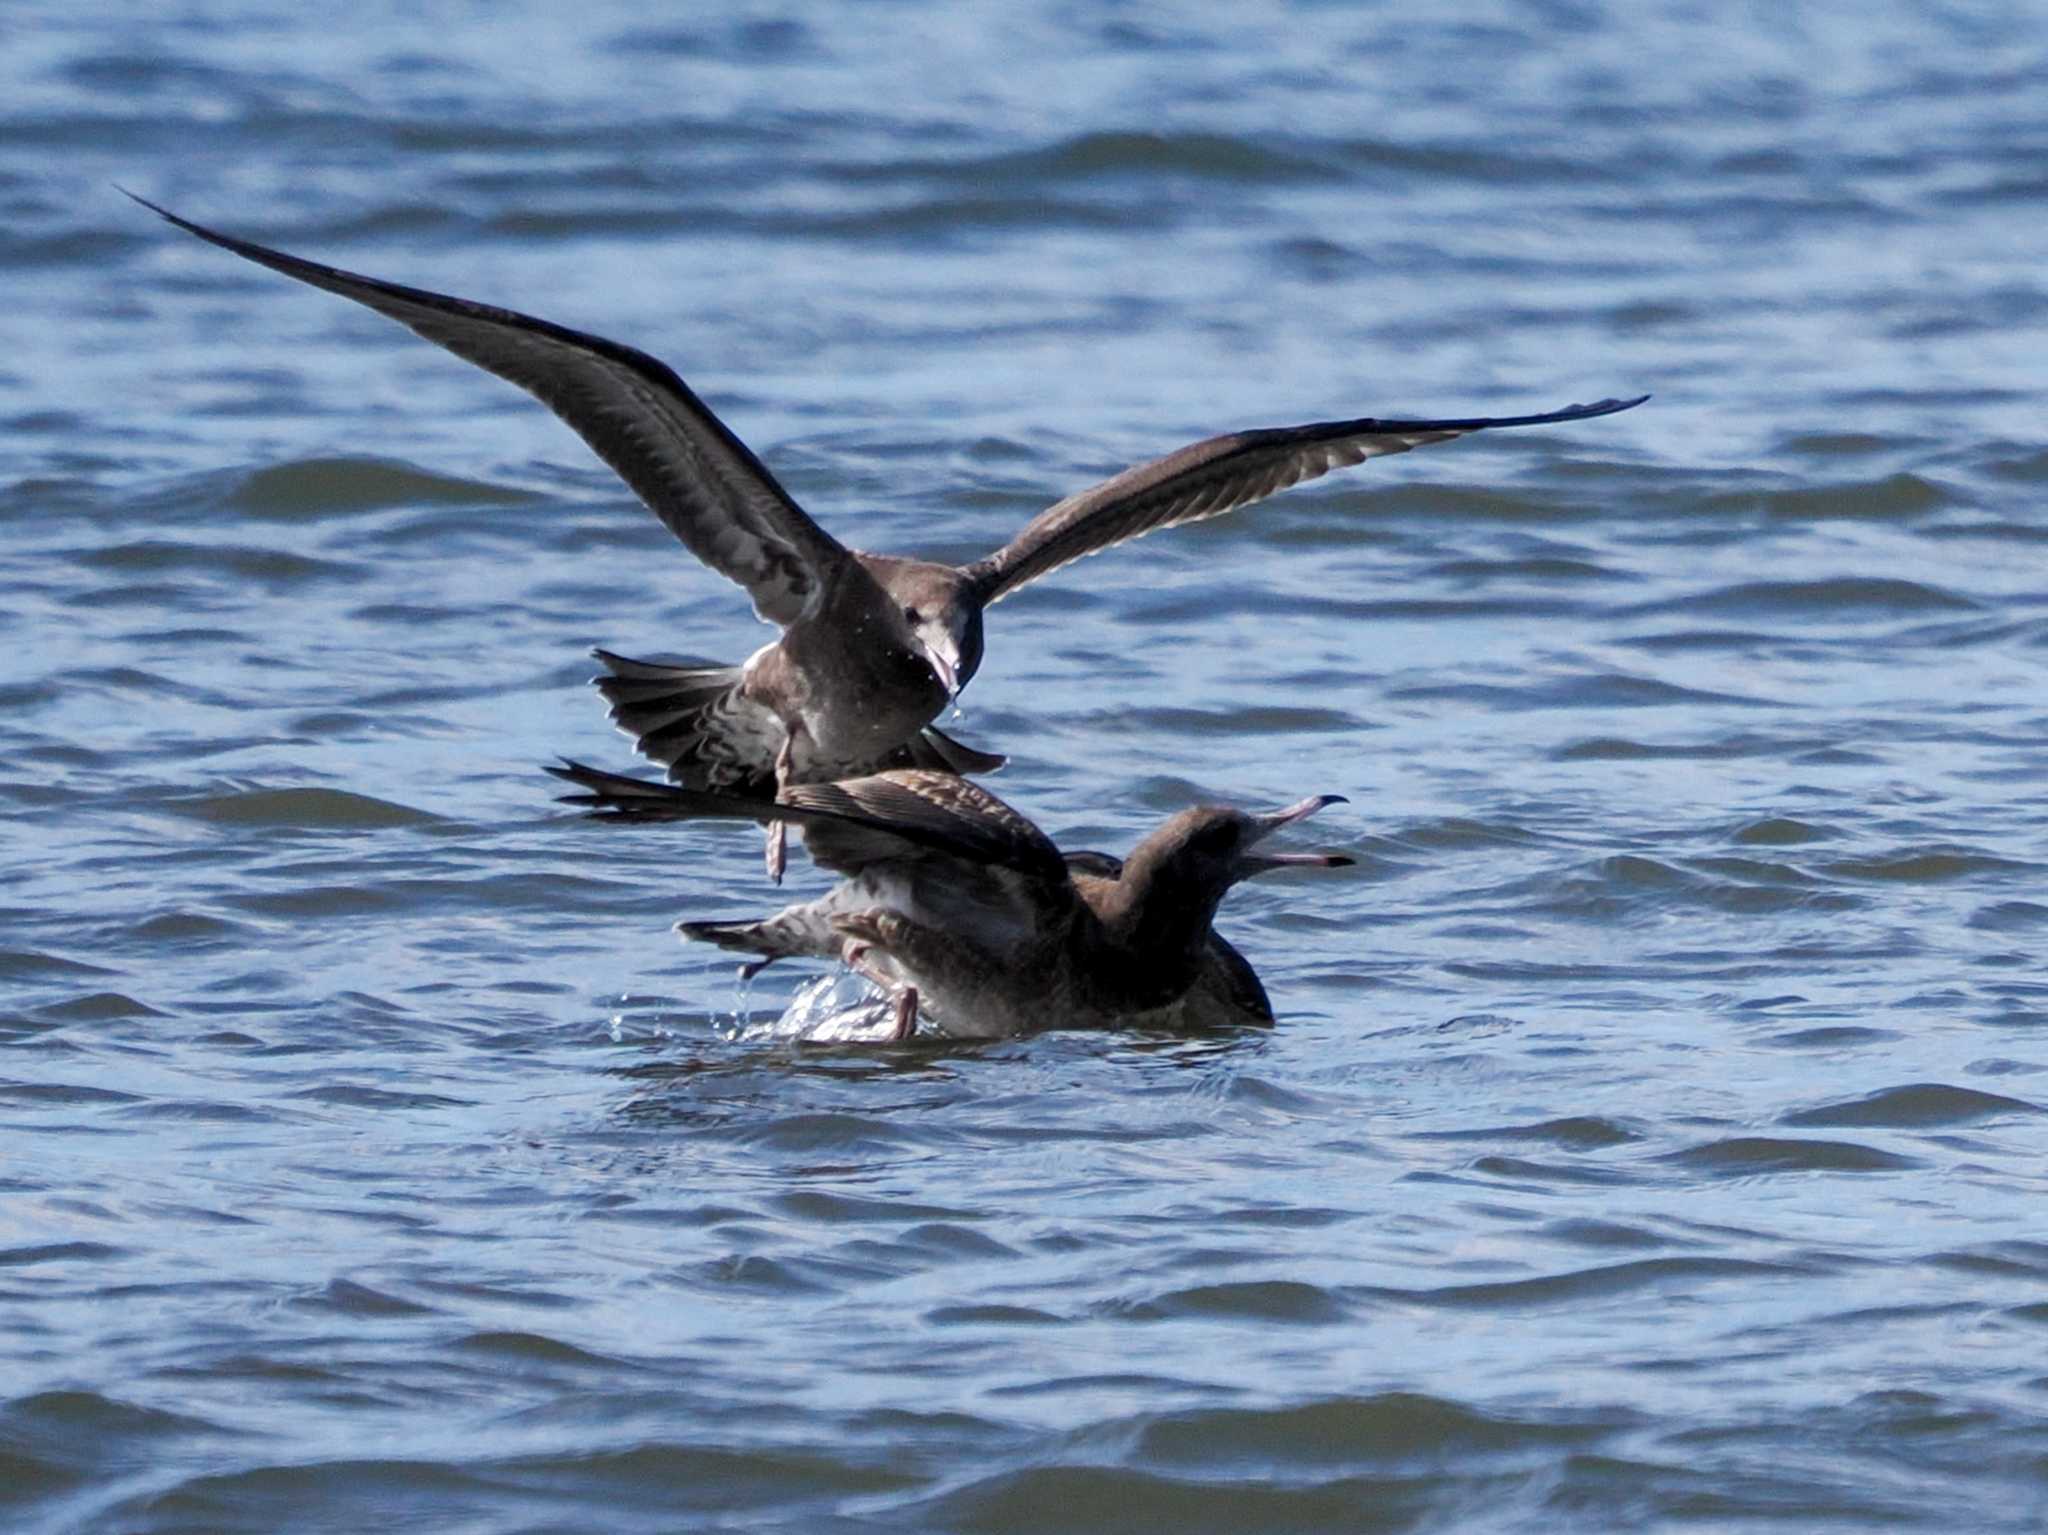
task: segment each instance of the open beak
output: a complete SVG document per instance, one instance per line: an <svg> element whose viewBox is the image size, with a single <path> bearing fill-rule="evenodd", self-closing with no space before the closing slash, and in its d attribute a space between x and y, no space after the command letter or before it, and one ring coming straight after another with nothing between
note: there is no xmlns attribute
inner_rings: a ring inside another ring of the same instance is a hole
<svg viewBox="0 0 2048 1535"><path fill-rule="evenodd" d="M1350 855L1330 852L1278 852L1264 853L1247 850L1239 859L1240 879L1275 869L1290 867L1316 867L1325 868L1351 866L1357 861ZM1344 796L1330 794L1310 797L1281 810L1251 817L1257 829L1253 841L1254 847L1276 832L1303 820L1329 805L1348 802Z"/></svg>

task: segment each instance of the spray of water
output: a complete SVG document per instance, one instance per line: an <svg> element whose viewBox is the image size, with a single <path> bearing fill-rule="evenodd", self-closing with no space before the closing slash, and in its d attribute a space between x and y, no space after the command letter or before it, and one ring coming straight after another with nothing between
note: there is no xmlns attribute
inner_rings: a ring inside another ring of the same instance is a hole
<svg viewBox="0 0 2048 1535"><path fill-rule="evenodd" d="M748 1022L735 1037L746 1042L858 1042L886 1040L894 1033L893 1011L887 999L867 980L849 971L838 970L802 985L779 1018L757 1024Z"/></svg>

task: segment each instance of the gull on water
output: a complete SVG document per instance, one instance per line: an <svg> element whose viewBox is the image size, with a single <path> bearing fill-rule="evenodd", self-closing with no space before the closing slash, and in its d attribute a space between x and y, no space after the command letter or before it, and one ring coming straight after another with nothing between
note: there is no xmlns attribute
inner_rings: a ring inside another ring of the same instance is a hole
<svg viewBox="0 0 2048 1535"><path fill-rule="evenodd" d="M909 1038L921 1012L946 1036L997 1039L1047 1027L1180 1027L1272 1023L1272 1011L1251 966L1211 930L1218 905L1234 883L1276 868L1345 866L1355 861L1343 853L1265 851L1265 840L1343 797L1323 794L1266 814L1206 805L1181 811L1152 831L1121 861L1093 853L1065 856L1035 824L969 779L929 770L893 770L837 782L788 785L774 802L619 775L570 762L547 769L585 792L563 798L605 819L621 822L720 819L794 825L813 861L842 879L828 894L758 919L681 922L684 936L761 957L749 971L780 957L806 956L842 961L883 988L894 1002L896 1038Z"/></svg>

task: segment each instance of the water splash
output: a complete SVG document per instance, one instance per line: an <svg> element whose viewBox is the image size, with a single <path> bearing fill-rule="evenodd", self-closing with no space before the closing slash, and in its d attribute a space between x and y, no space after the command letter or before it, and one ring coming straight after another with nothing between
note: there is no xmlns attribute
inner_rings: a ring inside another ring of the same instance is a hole
<svg viewBox="0 0 2048 1535"><path fill-rule="evenodd" d="M881 1042L893 1037L895 1024L892 1005L868 980L850 971L838 970L809 982L797 991L782 1014L775 1020L742 1028L736 1038L750 1042L795 1041L820 1043Z"/></svg>
<svg viewBox="0 0 2048 1535"><path fill-rule="evenodd" d="M758 971L753 964L743 964L735 968L735 975L731 1017L716 1024L719 1034L727 1040L736 1040L746 1037L752 1026L752 998L754 981Z"/></svg>

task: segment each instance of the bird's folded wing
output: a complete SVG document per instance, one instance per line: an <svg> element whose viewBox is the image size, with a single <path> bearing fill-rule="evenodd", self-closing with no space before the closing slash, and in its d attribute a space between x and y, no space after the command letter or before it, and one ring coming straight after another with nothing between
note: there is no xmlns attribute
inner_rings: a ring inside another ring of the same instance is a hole
<svg viewBox="0 0 2048 1535"><path fill-rule="evenodd" d="M988 603L1065 564L1153 530L1214 517L1340 468L1485 429L1560 423L1611 414L1641 404L1645 396L1628 400L1609 399L1533 415L1404 421L1368 418L1235 433L1200 441L1066 498L1039 515L1005 546L967 570Z"/></svg>
<svg viewBox="0 0 2048 1535"><path fill-rule="evenodd" d="M790 786L782 792L786 805L834 814L838 824L810 824L805 829L806 846L819 864L846 872L873 859L874 849L846 834L854 826L866 833L903 838L952 855L1066 884L1066 866L1058 850L1036 825L977 784L949 773L909 768L829 783Z"/></svg>
<svg viewBox="0 0 2048 1535"><path fill-rule="evenodd" d="M206 228L132 194L127 194L184 231L267 268L370 307L466 360L527 390L567 423L704 563L746 588L760 617L785 626L813 609L830 582L859 572L850 555L799 508L758 459L664 363L636 349L519 313L336 269Z"/></svg>

